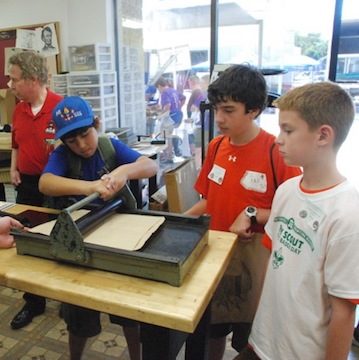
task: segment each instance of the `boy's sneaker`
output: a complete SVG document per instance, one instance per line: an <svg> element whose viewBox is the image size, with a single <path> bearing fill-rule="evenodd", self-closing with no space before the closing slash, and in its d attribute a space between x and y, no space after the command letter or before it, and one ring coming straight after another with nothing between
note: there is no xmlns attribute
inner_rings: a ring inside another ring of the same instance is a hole
<svg viewBox="0 0 359 360"><path fill-rule="evenodd" d="M354 330L353 336L352 345L359 347L359 326L357 326Z"/></svg>

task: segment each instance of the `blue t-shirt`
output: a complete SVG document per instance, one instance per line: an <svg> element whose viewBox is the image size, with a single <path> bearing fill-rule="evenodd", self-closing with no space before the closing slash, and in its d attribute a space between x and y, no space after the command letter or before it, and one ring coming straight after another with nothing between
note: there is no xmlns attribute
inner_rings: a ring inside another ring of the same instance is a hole
<svg viewBox="0 0 359 360"><path fill-rule="evenodd" d="M49 160L42 173L50 173L55 175L64 177L68 176L70 168L69 168L67 152L70 150L63 145L59 145L52 153L49 158ZM81 175L80 179L88 181L98 180L103 174L105 164L100 154L98 148L91 158L81 158ZM115 150L117 161L117 166L134 162L142 155L130 148L119 140L114 138L110 138Z"/></svg>

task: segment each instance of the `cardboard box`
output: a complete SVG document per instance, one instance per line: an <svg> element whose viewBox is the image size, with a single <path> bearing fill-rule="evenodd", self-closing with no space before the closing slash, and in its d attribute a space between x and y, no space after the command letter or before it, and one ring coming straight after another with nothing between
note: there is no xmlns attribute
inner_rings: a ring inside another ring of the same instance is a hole
<svg viewBox="0 0 359 360"><path fill-rule="evenodd" d="M166 172L164 175L167 193L168 207L170 212L183 213L195 204L200 198L198 193L194 189L194 185L197 178L198 172L197 172L194 159L188 159L181 163L176 167Z"/></svg>
<svg viewBox="0 0 359 360"><path fill-rule="evenodd" d="M155 192L151 197L149 203L149 210L160 211L168 211L168 206L166 188L167 187L163 186Z"/></svg>
<svg viewBox="0 0 359 360"><path fill-rule="evenodd" d="M11 124L13 111L15 107L16 103L16 99L10 89L0 89L0 123L2 126L6 124Z"/></svg>

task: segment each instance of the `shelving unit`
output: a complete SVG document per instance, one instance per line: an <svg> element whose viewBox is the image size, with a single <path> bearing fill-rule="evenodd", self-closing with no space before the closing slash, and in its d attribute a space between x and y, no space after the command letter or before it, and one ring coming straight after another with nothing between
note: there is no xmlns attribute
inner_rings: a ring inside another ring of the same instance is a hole
<svg viewBox="0 0 359 360"><path fill-rule="evenodd" d="M51 89L56 93L64 97L68 95L68 74L54 74L51 76L50 85Z"/></svg>
<svg viewBox="0 0 359 360"><path fill-rule="evenodd" d="M110 128L114 128L118 127L117 89L116 80L116 71L82 71L80 72L72 72L67 75L68 85L67 83L68 96L80 96L90 103L95 115L101 119L101 126L100 131L103 132Z"/></svg>
<svg viewBox="0 0 359 360"><path fill-rule="evenodd" d="M50 85L53 91L63 96L80 96L90 103L95 115L101 119L100 132L104 132L108 129L118 127L118 103L117 96L118 92L116 79L117 75L115 72L111 45L107 44L90 44L92 45L73 46L69 46L69 66L70 72L66 74L54 75L52 77Z"/></svg>

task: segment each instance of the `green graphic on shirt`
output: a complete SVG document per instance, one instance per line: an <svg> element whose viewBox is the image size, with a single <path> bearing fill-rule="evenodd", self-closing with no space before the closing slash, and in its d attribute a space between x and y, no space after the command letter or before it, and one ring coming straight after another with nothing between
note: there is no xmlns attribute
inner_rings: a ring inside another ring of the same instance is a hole
<svg viewBox="0 0 359 360"><path fill-rule="evenodd" d="M314 251L314 246L313 242L305 232L297 227L293 218L288 219L282 216L278 216L274 218L274 222L279 222L284 224L287 226L283 226L280 223L278 235L279 237L279 241L291 251L299 255L303 249L304 243L307 243L312 251Z"/></svg>
<svg viewBox="0 0 359 360"><path fill-rule="evenodd" d="M279 250L275 250L273 254L273 256L272 265L274 269L278 269L280 265L282 265L284 262L284 256L282 254L282 248L279 248Z"/></svg>

